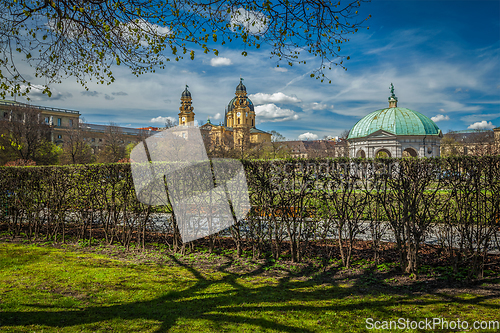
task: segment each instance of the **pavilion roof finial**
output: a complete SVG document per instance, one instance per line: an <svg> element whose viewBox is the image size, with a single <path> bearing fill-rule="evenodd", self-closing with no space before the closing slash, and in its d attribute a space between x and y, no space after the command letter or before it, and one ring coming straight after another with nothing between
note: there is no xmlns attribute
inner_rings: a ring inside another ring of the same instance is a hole
<svg viewBox="0 0 500 333"><path fill-rule="evenodd" d="M391 97L396 98L395 94L394 93L394 85L391 83L390 89L391 93Z"/></svg>
<svg viewBox="0 0 500 333"><path fill-rule="evenodd" d="M390 108L395 107L397 107L397 103L398 99L395 95L394 90L394 85L391 83L390 87L391 95L388 99L389 101L389 106Z"/></svg>

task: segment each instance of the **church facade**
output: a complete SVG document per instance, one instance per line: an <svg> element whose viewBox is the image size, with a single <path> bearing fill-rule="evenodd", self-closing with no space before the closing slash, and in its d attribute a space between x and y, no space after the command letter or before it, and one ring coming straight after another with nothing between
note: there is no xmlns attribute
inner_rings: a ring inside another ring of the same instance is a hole
<svg viewBox="0 0 500 333"><path fill-rule="evenodd" d="M256 128L256 118L254 105L247 95L246 87L240 78L240 82L236 88L235 96L229 103L225 111L224 122L218 125L214 124L209 120L204 125L200 126L200 131L206 144L208 149L212 149L218 147L229 149L234 148L244 148L253 145L271 141L271 134ZM193 123L195 118L194 108L192 106L192 98L187 86L181 96L181 105L179 115L179 126L187 126Z"/></svg>

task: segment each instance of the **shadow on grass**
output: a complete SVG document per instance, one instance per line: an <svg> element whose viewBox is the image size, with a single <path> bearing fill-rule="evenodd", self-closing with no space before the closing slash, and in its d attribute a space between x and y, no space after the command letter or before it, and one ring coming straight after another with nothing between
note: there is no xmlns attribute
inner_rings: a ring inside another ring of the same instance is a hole
<svg viewBox="0 0 500 333"><path fill-rule="evenodd" d="M437 305L451 302L462 305L476 304L497 296L479 296L466 299L458 297L437 294L439 298L423 300L407 296L383 298L367 290L367 284L374 284L378 282L365 277L370 276L371 270L360 271L358 276L351 276L355 282L349 287L341 287L330 277L332 272L326 271L320 272L308 281L296 281L291 275L281 278L275 283L269 285L253 287L244 285L237 280L244 278L253 278L264 272L265 265L259 266L249 273L237 274L228 271L234 261L230 260L217 269L225 275L217 280L206 279L202 273L193 267L180 261L174 256L168 256L175 264L188 270L195 277L196 282L186 290L171 292L151 300L106 306L89 306L82 309L69 308L63 311L55 310L61 306L26 305L32 307L34 311L16 312L1 312L0 326L22 326L39 325L57 328L65 328L81 325L102 325L104 321L121 320L150 320L158 323L157 332L163 332L179 325L179 321L200 320L210 321L216 325L233 324L251 325L256 329L289 332L314 332L296 323L280 323L262 316L249 316L248 313L266 311L285 314L291 312L325 313L328 311L352 313L362 310L377 317L392 318L396 315L416 320L417 314L404 312L395 314L393 306L398 304L413 305ZM351 297L351 294L369 296L361 301L341 301ZM332 286L326 289L304 290L321 284ZM482 303L481 306L500 310L500 305ZM217 285L231 285L231 290L218 291ZM326 305L309 303L313 301L332 301ZM304 271L310 272L310 268L305 266ZM302 272L298 272L295 276L300 276ZM322 330L318 323L318 331ZM385 294L391 294L389 289ZM397 290L392 291L397 294Z"/></svg>

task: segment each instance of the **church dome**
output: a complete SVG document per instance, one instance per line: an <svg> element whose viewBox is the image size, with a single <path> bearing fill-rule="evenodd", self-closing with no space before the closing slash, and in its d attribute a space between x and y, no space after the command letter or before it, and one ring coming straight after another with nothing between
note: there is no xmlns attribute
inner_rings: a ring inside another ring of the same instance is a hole
<svg viewBox="0 0 500 333"><path fill-rule="evenodd" d="M232 111L234 108L234 102L236 101L237 97L234 97L229 103L227 108L228 112ZM248 101L248 106L250 110L250 111L254 111L254 105L252 101L247 97L246 96L247 103Z"/></svg>
<svg viewBox="0 0 500 333"><path fill-rule="evenodd" d="M363 138L379 130L383 130L398 136L405 135L411 136L420 135L424 136L433 135L437 136L441 135L441 131L435 123L428 117L418 112L409 109L397 107L392 107L372 112L357 122L351 130L347 139Z"/></svg>
<svg viewBox="0 0 500 333"><path fill-rule="evenodd" d="M184 91L182 93L181 98L185 98L187 97L191 98L191 94L188 90L188 86L186 84L186 87Z"/></svg>
<svg viewBox="0 0 500 333"><path fill-rule="evenodd" d="M245 85L243 84L243 80L244 79L240 78L240 82L236 88L236 91L237 95L238 95L238 92L243 92L245 93L244 96L246 96L246 89ZM237 100L238 96L237 97L236 95L229 103L227 109L228 112L232 111L234 108L234 102ZM248 106L250 110L250 111L254 111L254 105L252 101L247 97L245 97L247 102L248 102Z"/></svg>

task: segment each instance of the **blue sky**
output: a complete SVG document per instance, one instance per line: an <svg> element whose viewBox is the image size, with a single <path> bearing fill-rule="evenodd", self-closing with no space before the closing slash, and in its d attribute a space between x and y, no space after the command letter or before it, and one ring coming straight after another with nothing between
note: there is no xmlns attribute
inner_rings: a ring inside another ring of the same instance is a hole
<svg viewBox="0 0 500 333"><path fill-rule="evenodd" d="M205 122L209 116L213 123L221 122L225 107L232 98L241 75L250 97L257 107L257 127L265 131L277 130L288 139L307 138L322 138L326 135L337 136L346 129L350 129L359 119L371 112L388 106L389 86L393 82L399 106L418 111L434 119L443 132L473 128L492 128L500 125L500 1L390 1L375 0L361 6L360 16L373 15L366 23L369 29L360 29L342 49L341 54L351 58L345 62L347 71L337 67L326 73L332 84L309 78L310 73L319 65L317 58L307 57L307 65L276 67L277 59L270 59L269 48L247 49L248 57L242 56L240 44L221 47L219 57L200 55L193 61L186 59L178 63L168 63L166 69L136 77L124 66L115 66L116 81L109 86L90 83L88 93L72 78L65 79L62 84L52 85L53 97L49 98L35 91L31 93L32 104L78 110L88 123L107 124L111 122L130 127L163 126L165 117L177 118L181 94L186 83L190 88L197 121Z"/></svg>

